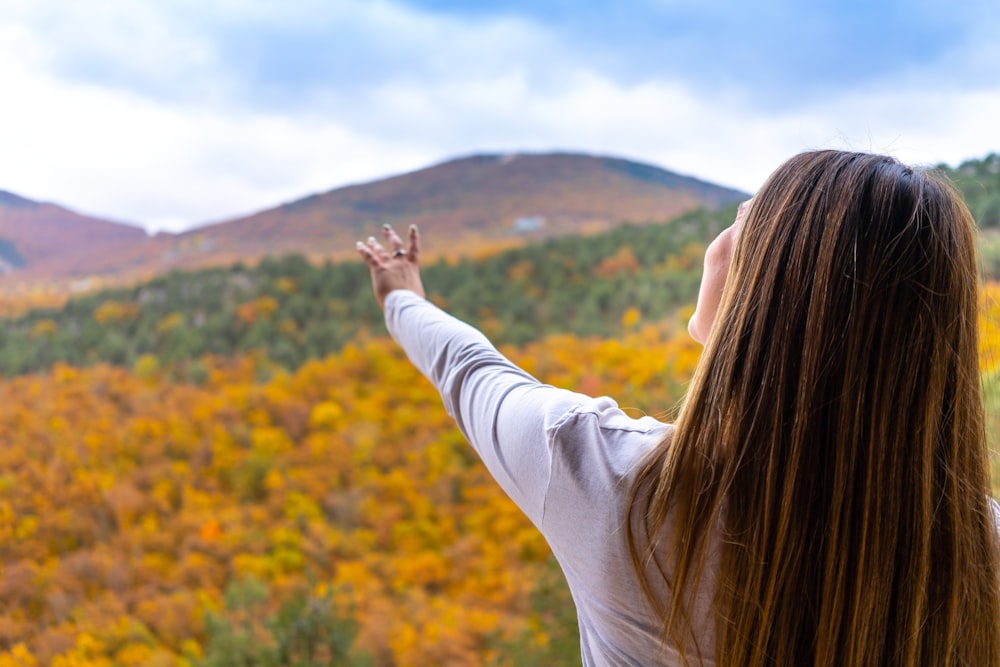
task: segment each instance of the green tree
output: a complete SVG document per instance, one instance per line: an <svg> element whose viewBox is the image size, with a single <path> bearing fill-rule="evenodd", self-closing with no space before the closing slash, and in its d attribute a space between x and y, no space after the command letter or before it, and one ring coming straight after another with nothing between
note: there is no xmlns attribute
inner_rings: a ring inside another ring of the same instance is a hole
<svg viewBox="0 0 1000 667"><path fill-rule="evenodd" d="M276 613L261 617L269 596L267 586L256 578L248 577L228 584L225 594L225 613L206 613L205 627L207 636L204 656L197 664L201 667L319 667L324 666L359 667L371 665L370 659L353 648L358 626L349 617L336 608L331 594L316 596L301 591L282 604Z"/></svg>

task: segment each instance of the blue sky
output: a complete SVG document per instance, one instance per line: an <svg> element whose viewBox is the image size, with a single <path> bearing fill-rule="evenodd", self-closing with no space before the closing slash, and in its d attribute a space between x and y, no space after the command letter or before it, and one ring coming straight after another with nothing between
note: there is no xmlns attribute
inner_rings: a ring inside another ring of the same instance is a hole
<svg viewBox="0 0 1000 667"><path fill-rule="evenodd" d="M469 153L562 150L623 156L751 191L786 157L805 148L831 147L888 152L915 163L956 162L1000 150L1000 3L993 0L843 2L636 0L601 3L546 0L505 2L282 0L5 0L0 9L0 188L153 229L176 229L241 214L337 186L392 175Z"/></svg>

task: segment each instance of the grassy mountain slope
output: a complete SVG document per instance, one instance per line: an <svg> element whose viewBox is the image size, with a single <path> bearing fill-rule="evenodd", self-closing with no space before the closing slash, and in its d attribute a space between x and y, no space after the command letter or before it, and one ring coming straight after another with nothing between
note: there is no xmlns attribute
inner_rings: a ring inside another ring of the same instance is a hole
<svg viewBox="0 0 1000 667"><path fill-rule="evenodd" d="M430 233L475 235L483 240L504 238L514 234L514 223L521 218L534 218L548 235L605 229L624 221L666 220L699 207L713 208L737 201L746 195L653 167L617 159L566 154L541 155L484 155L458 159L408 174L363 185L346 187L293 202L249 217L192 232L219 247L235 247L250 251L263 240L278 251L314 249L318 245L333 243L336 249L384 223L404 226L414 222Z"/></svg>

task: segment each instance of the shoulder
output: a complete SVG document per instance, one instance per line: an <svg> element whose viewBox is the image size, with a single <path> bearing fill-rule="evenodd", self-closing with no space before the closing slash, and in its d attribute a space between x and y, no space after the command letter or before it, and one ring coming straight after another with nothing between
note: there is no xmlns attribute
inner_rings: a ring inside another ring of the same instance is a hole
<svg viewBox="0 0 1000 667"><path fill-rule="evenodd" d="M567 574L581 587L607 580L610 572L628 572L630 567L622 529L631 497L633 484L643 459L653 449L666 443L673 432L673 426L649 416L631 416L609 397L584 399L550 427L548 435L551 463L549 480L544 497L542 531Z"/></svg>
<svg viewBox="0 0 1000 667"><path fill-rule="evenodd" d="M566 413L547 430L552 460L552 476L550 487L572 488L588 494L604 495L615 492L626 478L630 478L636 466L649 451L668 439L673 430L673 426L649 416L632 416L620 408L616 401L607 396L585 400Z"/></svg>
<svg viewBox="0 0 1000 667"><path fill-rule="evenodd" d="M620 407L614 399L605 396L596 398L588 398L578 403L573 409L568 411L550 427L550 439L558 441L600 441L617 443L624 439L632 441L634 435L650 435L665 436L672 430L673 426L648 415L632 416ZM630 409L629 412L638 413L638 409ZM635 442L644 441L643 437Z"/></svg>

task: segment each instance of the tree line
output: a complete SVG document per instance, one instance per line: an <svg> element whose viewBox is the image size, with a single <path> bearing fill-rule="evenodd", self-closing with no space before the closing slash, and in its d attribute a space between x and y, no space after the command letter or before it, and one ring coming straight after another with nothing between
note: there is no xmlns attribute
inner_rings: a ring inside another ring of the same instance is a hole
<svg viewBox="0 0 1000 667"><path fill-rule="evenodd" d="M36 309L5 321L0 329L0 372L7 377L41 370L59 362L81 367L102 362L129 367L150 354L162 364L181 368L195 380L204 372L198 360L206 355L225 356L259 351L289 370L337 351L356 337L385 332L382 317L370 290L367 269L360 260L313 265L298 255L265 259L253 267L241 264L192 272L175 272L134 287L106 290L70 300L58 309ZM430 298L457 316L482 328L499 343L521 344L554 333L603 336L614 335L627 311L640 313L645 318L660 319L696 297L705 242L732 221L735 207L717 211L698 211L666 223L628 224L599 235L557 238L477 259L442 260L424 267L423 276ZM428 237L426 244L444 241Z"/></svg>

